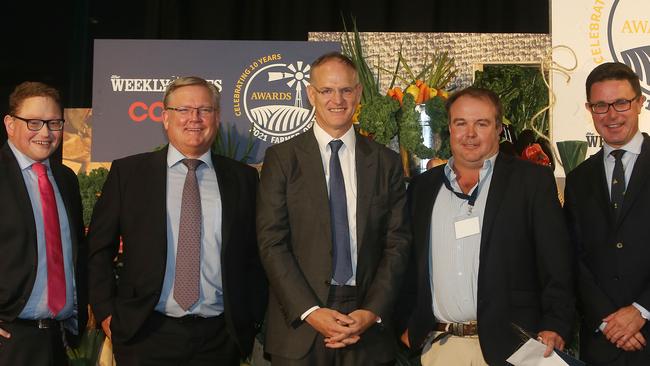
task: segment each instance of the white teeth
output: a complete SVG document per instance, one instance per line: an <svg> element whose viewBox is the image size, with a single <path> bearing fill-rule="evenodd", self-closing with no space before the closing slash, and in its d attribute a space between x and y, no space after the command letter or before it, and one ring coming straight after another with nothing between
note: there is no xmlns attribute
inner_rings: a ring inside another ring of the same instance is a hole
<svg viewBox="0 0 650 366"><path fill-rule="evenodd" d="M50 145L50 142L46 141L32 141L35 143L41 145Z"/></svg>
<svg viewBox="0 0 650 366"><path fill-rule="evenodd" d="M344 111L344 108L333 108L331 109L330 110L330 111L335 112L339 112Z"/></svg>

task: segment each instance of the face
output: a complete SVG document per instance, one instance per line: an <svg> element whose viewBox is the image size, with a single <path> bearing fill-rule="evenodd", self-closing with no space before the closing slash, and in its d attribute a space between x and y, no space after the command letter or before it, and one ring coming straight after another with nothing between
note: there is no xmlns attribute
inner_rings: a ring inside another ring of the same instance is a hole
<svg viewBox="0 0 650 366"><path fill-rule="evenodd" d="M7 115L4 119L6 129L9 141L21 152L30 158L36 161L43 161L49 158L56 150L61 143L63 131L50 131L45 123L39 131L32 131L27 128L27 123L19 119ZM15 115L27 119L34 119L49 120L62 118L61 111L58 105L52 98L39 96L25 99L16 111Z"/></svg>
<svg viewBox="0 0 650 366"><path fill-rule="evenodd" d="M352 125L352 118L361 96L362 88L358 81L355 70L338 60L334 59L320 65L311 71L311 84L307 89L310 102L316 109L316 122L332 137L341 137Z"/></svg>
<svg viewBox="0 0 650 366"><path fill-rule="evenodd" d="M608 112L603 114L597 114L591 111L590 103L600 103L598 102L611 103L623 99L633 99L636 95L630 83L626 80L606 80L594 83L591 87L591 94L589 103L586 103L586 107L591 113L595 128L605 141L609 145L615 148L620 148L629 142L638 131L638 119L645 100L644 96L634 99L629 110L621 112L617 111L610 105Z"/></svg>
<svg viewBox="0 0 650 366"><path fill-rule="evenodd" d="M219 124L219 113L216 109L214 112L204 115L200 114L197 109L190 109L186 116L174 110L165 110L163 113L163 124L167 134L169 142L180 152L185 156L189 158L197 158L209 150L215 138ZM176 108L185 107L197 108L204 107L215 107L213 99L209 90L202 86L194 85L180 87L169 96L168 103L168 107Z"/></svg>
<svg viewBox="0 0 650 366"><path fill-rule="evenodd" d="M474 169L479 169L483 166L483 162L498 152L499 146L499 136L501 132L501 125L496 123L496 108L486 99L469 96L462 96L454 102L449 111L450 123L449 127L450 135L450 143L455 165L463 168Z"/></svg>

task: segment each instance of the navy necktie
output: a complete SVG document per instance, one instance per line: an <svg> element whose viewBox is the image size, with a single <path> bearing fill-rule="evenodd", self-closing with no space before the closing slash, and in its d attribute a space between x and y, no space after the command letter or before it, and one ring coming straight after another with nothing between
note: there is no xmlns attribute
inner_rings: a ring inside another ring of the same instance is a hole
<svg viewBox="0 0 650 366"><path fill-rule="evenodd" d="M339 150L344 143L339 140L334 140L329 143L331 150L331 155L329 165L329 181L330 203L330 209L333 245L333 279L340 285L345 285L352 276L352 268L350 242L345 185L338 153Z"/></svg>
<svg viewBox="0 0 650 366"><path fill-rule="evenodd" d="M611 184L611 203L616 217L618 217L623 203L625 190L625 174L623 165L622 161L622 157L625 153L625 150L614 150L610 153L615 159L615 166L614 166Z"/></svg>

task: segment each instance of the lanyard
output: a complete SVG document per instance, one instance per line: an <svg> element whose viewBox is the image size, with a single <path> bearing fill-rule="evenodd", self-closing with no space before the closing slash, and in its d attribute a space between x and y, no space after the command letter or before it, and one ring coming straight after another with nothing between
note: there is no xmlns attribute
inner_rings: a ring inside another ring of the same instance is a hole
<svg viewBox="0 0 650 366"><path fill-rule="evenodd" d="M468 202L469 206L473 207L477 199L479 192L480 185L479 185L477 181L477 186L474 190L471 195L467 195L467 194L461 192L457 192L453 189L449 180L445 173L444 175L443 173L443 182L446 188L453 193L459 198L464 200L468 200Z"/></svg>

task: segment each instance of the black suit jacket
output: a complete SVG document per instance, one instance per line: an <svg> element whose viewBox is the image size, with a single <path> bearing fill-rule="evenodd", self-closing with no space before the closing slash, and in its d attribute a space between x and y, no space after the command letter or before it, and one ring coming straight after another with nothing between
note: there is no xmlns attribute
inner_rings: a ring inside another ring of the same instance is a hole
<svg viewBox="0 0 650 366"><path fill-rule="evenodd" d="M650 311L650 137L644 134L644 141L627 186L622 210L617 220L610 206L609 192L606 180L602 149L573 170L566 178L565 207L573 241L578 252L578 279L579 307L581 318L581 357L588 362L613 362L617 359L620 365L650 365L650 353L647 348L642 351L629 353L615 347L599 332L595 332L605 317L622 307L631 305L634 301ZM648 339L650 329L647 323L642 329L643 335Z"/></svg>
<svg viewBox="0 0 650 366"><path fill-rule="evenodd" d="M331 249L332 245L328 191L321 157L314 133L310 130L288 141L269 148L266 153L258 198L257 227L260 254L271 288L267 320L268 324L265 348L267 352L287 358L299 359L306 355L314 341L317 332L308 324L300 321L300 316L314 305L326 306L332 271ZM401 164L396 154L383 146L357 135L355 153L357 181L357 250L358 256L356 277L357 291L357 308L370 310L382 319L381 325L374 325L363 336L378 361L387 361L394 358L395 348L391 332L383 329L391 326L393 307L408 259L410 233L406 224L405 195Z"/></svg>
<svg viewBox="0 0 650 366"><path fill-rule="evenodd" d="M20 314L29 298L36 280L37 241L35 221L29 196L19 165L8 144L5 144L0 151L0 219L0 269L0 321L12 321ZM50 167L65 206L70 229L76 289L79 335L84 331L87 321L87 290L85 266L86 250L84 239L83 213L77 177L70 169L50 158ZM74 341L76 337L69 338Z"/></svg>
<svg viewBox="0 0 650 366"><path fill-rule="evenodd" d="M114 162L95 208L88 236L89 248L89 264L90 301L99 321L112 314L111 329L114 342L127 343L137 332L154 309L160 298L165 271L167 254L166 217L166 196L167 148L159 151L127 157ZM222 156L212 155L222 202L222 235L221 264L227 329L237 342L243 354L250 353L254 337L262 321L266 306L267 286L257 251L254 224L255 194L259 178L255 169ZM119 273L119 282L115 281L113 261L118 252L120 235L123 241L123 266Z"/></svg>
<svg viewBox="0 0 650 366"><path fill-rule="evenodd" d="M561 335L565 341L569 341L574 314L573 275L571 264L571 249L553 175L551 170L500 153L496 160L489 190L479 194L488 194L482 222L478 280L477 315L479 339L484 359L491 365L506 365L506 360L523 342L513 330L513 323L533 333L543 330L552 330ZM411 348L418 349L422 347L426 337L434 328L436 321L433 314L429 267L430 225L433 206L440 189L447 189L443 186L444 166L439 166L415 178L409 186L409 207L414 241L411 271L406 283L404 303L399 310L408 329Z"/></svg>

